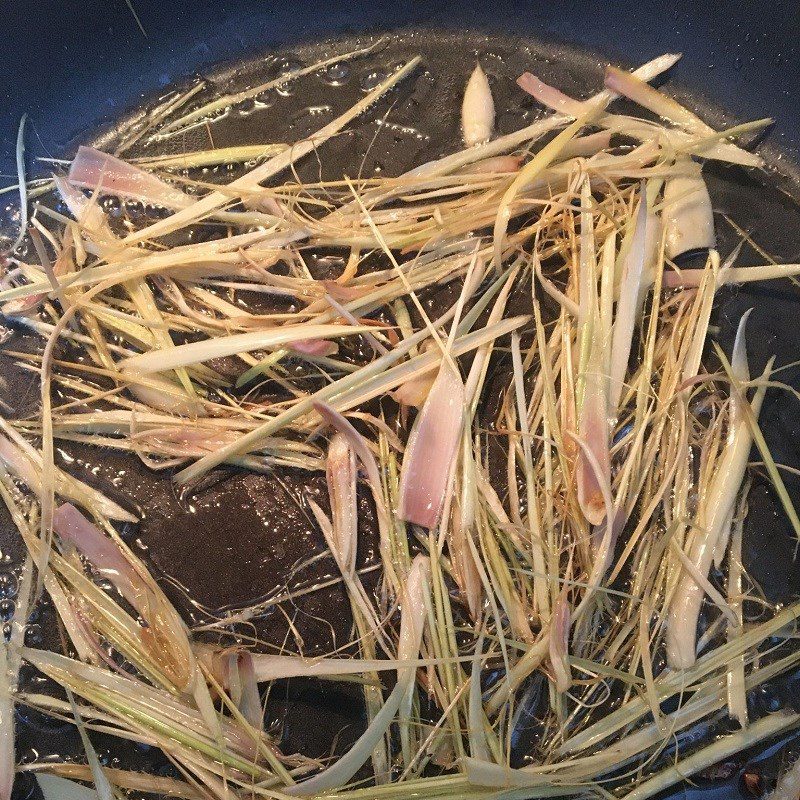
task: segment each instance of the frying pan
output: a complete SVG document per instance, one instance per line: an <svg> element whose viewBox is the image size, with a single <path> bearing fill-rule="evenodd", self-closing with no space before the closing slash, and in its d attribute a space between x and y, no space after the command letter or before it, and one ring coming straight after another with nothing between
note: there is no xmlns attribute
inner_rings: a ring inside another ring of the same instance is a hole
<svg viewBox="0 0 800 800"><path fill-rule="evenodd" d="M281 6L258 2L161 2L133 0L146 35L141 32L124 0L61 2L42 0L34 5L15 0L0 6L0 24L6 35L6 54L0 67L0 174L13 175L16 128L22 112L33 122L28 155L70 155L73 147L171 85L212 69L221 62L251 62L263 53L288 47L301 51L303 43L398 29L442 29L441 49L450 48L445 58L466 72L478 30L507 49L530 42L557 63L579 62L581 75L607 61L636 64L665 51L684 51L672 90L715 124L772 116L777 122L761 149L774 169L767 182L781 187L762 194L759 182L741 183L729 174L711 176L715 197L732 207L749 206L760 239L774 244L776 257L800 261L800 213L780 192L800 196L800 60L797 52L800 29L800 6L795 2L776 0L765 8L757 2L690 3L626 2L508 2L475 3L349 2L336 6L304 0ZM729 349L731 332L743 310L756 303L752 356L756 370L776 351L781 362L796 360L800 344L796 323L797 299L786 291L754 287L724 296L716 318L723 345ZM800 594L800 579L792 561L792 546L765 482L755 486L748 535L749 567L775 602ZM286 712L297 720L296 731L312 713L317 727L335 732L359 718L356 696L304 687L286 700ZM766 434L778 461L800 466L800 434L795 407L774 397L761 412ZM77 747L64 731L30 715L20 727L20 749L69 754ZM702 790L681 790L677 797L728 800L739 796L735 783L712 784ZM243 533L226 527L225 511L214 520L220 541ZM254 489L243 481L237 498L224 488L222 505L247 499ZM313 748L313 731L302 730L296 746ZM172 558L190 560L198 555L177 545ZM31 793L31 783L22 781L16 790L20 799ZM140 475L135 491L151 491L147 476ZM460 31L473 31L463 51L458 47ZM132 761L148 767L150 755L138 752ZM428 48L436 48L435 37L421 35ZM800 484L789 482L790 490L800 495ZM798 373L786 374L797 386ZM186 530L176 526L175 540Z"/></svg>
<svg viewBox="0 0 800 800"><path fill-rule="evenodd" d="M13 142L20 114L29 112L44 150L61 151L72 139L168 84L221 61L242 58L277 47L337 35L415 27L471 29L576 45L618 60L637 63L664 51L681 50L680 81L696 98L712 101L737 118L756 119L770 114L778 120L770 145L796 168L800 151L800 5L792 0L724 0L717 2L646 0L511 0L415 2L411 0L350 0L344 2L233 0L132 0L148 36L139 31L124 0L4 0L0 5L0 25L6 45L0 68L0 173L13 172Z"/></svg>

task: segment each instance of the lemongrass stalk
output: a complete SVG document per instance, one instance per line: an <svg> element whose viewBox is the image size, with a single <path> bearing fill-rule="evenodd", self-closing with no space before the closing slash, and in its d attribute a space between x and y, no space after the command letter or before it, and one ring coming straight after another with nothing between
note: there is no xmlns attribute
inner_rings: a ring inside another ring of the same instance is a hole
<svg viewBox="0 0 800 800"><path fill-rule="evenodd" d="M130 148L157 125L170 115L178 110L207 86L207 80L201 79L194 83L188 90L181 92L150 109L141 120L137 120L130 126L132 130L128 133L116 147L113 154L118 157Z"/></svg>
<svg viewBox="0 0 800 800"><path fill-rule="evenodd" d="M242 740L240 731L226 720L224 726L226 742L221 745L210 735L200 713L172 698L168 693L153 689L131 678L123 678L96 667L91 667L56 654L24 648L23 657L57 682L94 704L105 709L123 724L129 719L160 736L165 735L198 752L212 757L222 765L226 765L252 776L263 776L265 771L251 763L248 758L238 752ZM237 750L230 746L237 742Z"/></svg>
<svg viewBox="0 0 800 800"><path fill-rule="evenodd" d="M140 316L144 320L150 331L153 341L152 349L170 349L175 346L168 331L160 328L158 323L163 323L163 317L147 284L142 278L134 281L129 281L124 284L125 289L131 298ZM184 367L175 370L178 379L189 397L196 397L197 393ZM151 320L156 323L155 327L150 325Z"/></svg>
<svg viewBox="0 0 800 800"><path fill-rule="evenodd" d="M481 687L481 661L484 639L484 634L482 630L477 641L470 676L469 713L468 717L469 723L468 735L469 739L469 751L470 757L486 761L490 758L484 729L486 720L483 710Z"/></svg>

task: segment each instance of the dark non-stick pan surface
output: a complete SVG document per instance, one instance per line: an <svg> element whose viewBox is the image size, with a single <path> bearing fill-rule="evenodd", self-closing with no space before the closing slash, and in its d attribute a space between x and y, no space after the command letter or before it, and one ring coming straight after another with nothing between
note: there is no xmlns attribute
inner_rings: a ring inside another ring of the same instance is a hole
<svg viewBox="0 0 800 800"><path fill-rule="evenodd" d="M306 176L385 172L393 173L451 150L458 142L459 93L477 55L494 85L500 132L516 129L542 112L513 85L514 77L527 68L574 94L600 85L608 56L546 40L497 35L416 31L394 36L381 54L323 75L312 76L210 125L215 145L298 140L364 94L392 65L415 52L424 55L425 67L413 82L355 124L301 167ZM193 623L280 592L291 574L291 589L322 581L334 572L332 561L297 571L298 563L324 550L324 541L307 514L303 498L323 488L323 478L288 472L265 477L222 469L195 495L177 495L167 476L153 474L135 460L87 447L60 447L58 456L64 466L140 511L142 522L124 532ZM67 154L77 139L109 146L138 111L131 95L148 89L141 108L192 67L255 48L253 27L243 11L220 20L225 33L239 37L235 47L216 30L206 47L178 54L187 32L179 28L158 81L150 71L125 81L114 58L108 61L109 85L101 87L90 72L83 95L57 96L41 86L34 95L36 127L43 144L57 155ZM800 261L800 211L791 196L797 185L794 145L799 128L780 121L765 150L774 168L763 175L716 167L707 172L716 210L721 251L726 254L737 240L721 215L727 214L778 260ZM271 695L267 719L286 749L326 756L335 737L339 753L357 737L363 717L358 693L344 686L292 680ZM753 285L721 295L715 318L722 344L727 350L742 311L754 306L750 340L751 369L759 370L773 353L782 365L797 359L799 334L795 323L800 304L790 285ZM745 545L748 568L772 602L785 602L800 595L800 583L790 531L766 480L755 476ZM211 93L253 85L287 68L360 46L369 38L341 37L335 41L293 46L268 55L262 47L241 61L201 70L212 82ZM348 637L347 601L336 588L308 594L291 608L309 654L324 652ZM800 430L795 399L773 392L762 411L762 424L777 461L800 468ZM78 755L81 747L72 731L35 714L20 711L19 744L22 759ZM706 93L675 92L717 125L777 112L759 94L724 108L708 101L717 86L714 63L708 61ZM772 774L780 765L782 756L747 767L764 748L713 774L679 797L736 798L745 768ZM696 36L680 14L673 23L674 35L656 37L659 50L688 50L687 76L697 83ZM7 519L0 516L0 588L12 582L22 554ZM37 383L3 360L2 369L11 382L9 397L23 414L36 409ZM122 750L111 740L99 740L99 748L110 761L154 770L163 765L157 752ZM800 702L789 680L752 699L765 711ZM360 562L365 567L377 561L371 531L372 509L364 499ZM258 636L278 645L286 635L285 617L275 612L258 621ZM52 612L45 606L30 626L29 643L38 644L50 640ZM127 11L115 9L111 31L124 29L128 39L140 36ZM169 147L188 150L209 144L205 126ZM205 31L216 13L198 3L196 13L176 13L175 20L197 19ZM39 344L18 329L7 347L34 348ZM125 109L82 105L103 95ZM124 58L136 59L142 44L120 43ZM800 372L787 369L783 380L800 386ZM740 263L754 263L762 258L746 247ZM634 57L617 47L610 60L625 62ZM305 21L309 33L323 30L317 17ZM800 497L800 483L787 474L788 488ZM59 114L77 113L85 112L58 127ZM209 173L208 180L229 178L227 169ZM147 28L149 4L136 4ZM565 22L547 18L564 39ZM24 779L17 790L21 800L32 788ZM341 27L344 18L333 14L331 27ZM576 16L575 8L565 5L563 14ZM678 83L684 76L681 65L674 71ZM524 762L524 735L517 756ZM714 99L729 100L729 90ZM96 23L85 17L88 30Z"/></svg>

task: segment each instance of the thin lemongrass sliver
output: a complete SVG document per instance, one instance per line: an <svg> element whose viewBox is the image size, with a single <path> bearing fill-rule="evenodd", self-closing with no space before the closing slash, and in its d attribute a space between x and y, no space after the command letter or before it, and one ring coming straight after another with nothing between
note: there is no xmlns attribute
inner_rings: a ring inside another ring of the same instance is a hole
<svg viewBox="0 0 800 800"><path fill-rule="evenodd" d="M717 280L717 286L746 283L760 281L786 279L800 275L800 264L770 264L766 265L741 267L730 267L724 271L720 271ZM703 271L698 269L684 269L686 270L664 272L664 288L671 288L683 287L687 288L699 286L703 278Z"/></svg>
<svg viewBox="0 0 800 800"><path fill-rule="evenodd" d="M608 413L611 418L616 418L628 364L637 314L637 307L641 284L645 279L646 255L646 242L648 223L648 215L646 193L643 186L639 194L639 203L629 250L624 262L620 291L613 326L613 335L611 349L611 367L609 389Z"/></svg>
<svg viewBox="0 0 800 800"><path fill-rule="evenodd" d="M137 374L145 374L153 372L161 372L213 359L261 349L272 349L298 341L356 335L370 330L370 326L330 325L288 325L269 330L223 336L176 346L165 350L153 350L121 361L118 366L122 371Z"/></svg>

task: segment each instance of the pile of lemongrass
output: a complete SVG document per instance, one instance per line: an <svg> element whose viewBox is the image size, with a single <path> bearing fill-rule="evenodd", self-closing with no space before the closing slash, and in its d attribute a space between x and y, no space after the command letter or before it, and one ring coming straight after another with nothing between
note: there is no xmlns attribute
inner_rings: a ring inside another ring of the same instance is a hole
<svg viewBox="0 0 800 800"><path fill-rule="evenodd" d="M421 59L412 59L307 140L122 160L133 145L157 153L158 144L270 89L372 51L376 45L282 75L268 83L204 103L204 82L168 98L132 124L113 155L84 147L47 182L25 182L21 126L19 186L29 250L9 253L0 285L1 313L43 337L38 355L5 349L4 357L41 376L41 412L34 418L0 420L0 493L29 552L10 639L0 645L0 800L9 800L15 771L35 771L46 798L113 798L126 789L196 800L320 795L355 798L621 797L644 800L745 748L800 727L800 715L785 712L751 720L746 693L800 665L800 651L791 645L800 604L771 609L741 563L750 452L754 445L795 532L800 521L757 424L765 392L786 390L771 366L753 375L748 364L746 313L729 354L708 338L716 289L727 283L792 277L800 265L734 266L738 253L717 254L713 210L701 167L711 159L757 170L763 161L733 141L769 120L718 131L648 83L678 61L667 54L630 73L609 67L601 91L579 102L526 72L518 85L552 113L513 133L495 137L491 83L478 65L467 82L461 111L465 148L392 177L301 183L287 170L365 113L402 81L413 81ZM233 636L234 626L292 597L292 592L206 624L220 636L220 646L203 645L117 531L137 516L54 464L56 439L125 450L190 487L213 468L325 471L329 503L306 498L352 610L352 656L304 657L300 635L279 651ZM270 682L300 676L362 683L367 720L363 734L342 757L325 762L281 751L264 726ZM32 707L77 726L87 763L14 763L14 705ZM95 731L159 748L178 772L169 778L102 766L91 742ZM377 593L368 592L357 564L359 486L374 504L382 576ZM44 591L58 612L63 654L24 647L27 608ZM163 208L157 218L120 228L100 201L107 196ZM345 251L340 275L322 280L307 265L315 246ZM246 171L223 186L198 181L194 167L247 161ZM17 680L24 661L65 689L59 697L37 693ZM537 740L523 753L514 744L533 707L539 715ZM739 729L698 745L696 733L728 716ZM174 237L200 224L217 234L200 243ZM431 306L424 301L446 285L454 288L452 306ZM704 253L704 268L680 270L681 254ZM643 109L641 117L613 111L620 95ZM782 780L774 797L793 797L797 769ZM52 189L70 213L33 200ZM744 600L764 607L758 623L745 621ZM712 565L726 569L724 592L708 579ZM247 305L255 293L277 310Z"/></svg>

